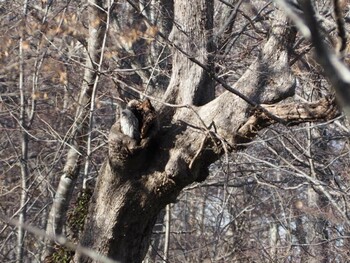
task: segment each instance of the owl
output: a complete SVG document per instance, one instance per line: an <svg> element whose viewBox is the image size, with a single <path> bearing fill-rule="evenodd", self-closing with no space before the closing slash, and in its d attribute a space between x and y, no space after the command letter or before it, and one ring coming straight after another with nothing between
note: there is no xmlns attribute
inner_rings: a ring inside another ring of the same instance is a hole
<svg viewBox="0 0 350 263"><path fill-rule="evenodd" d="M120 121L121 131L126 135L132 138L137 141L139 141L140 137L139 124L139 122L137 118L133 112L127 107L127 108L121 111L120 117Z"/></svg>
<svg viewBox="0 0 350 263"><path fill-rule="evenodd" d="M140 137L143 139L149 136L149 130L153 128L154 130L157 120L157 118L155 110L151 103L149 99L146 98L145 100L141 102L136 100L133 100L128 103L128 107L130 108L137 118L139 122Z"/></svg>

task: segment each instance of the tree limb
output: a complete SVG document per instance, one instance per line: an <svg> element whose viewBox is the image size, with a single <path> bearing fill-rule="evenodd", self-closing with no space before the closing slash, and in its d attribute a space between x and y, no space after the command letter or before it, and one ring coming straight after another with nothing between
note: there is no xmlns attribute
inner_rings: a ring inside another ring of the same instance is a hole
<svg viewBox="0 0 350 263"><path fill-rule="evenodd" d="M308 103L290 103L286 104L262 105L270 112L282 119L285 120L288 125L295 125L304 122L310 121L329 120L334 118L340 114L334 98L326 97L316 102ZM257 110L252 116L248 118L247 122L238 130L238 135L242 137L242 138L251 139L256 135L258 131L267 126L276 122L267 116L264 112Z"/></svg>

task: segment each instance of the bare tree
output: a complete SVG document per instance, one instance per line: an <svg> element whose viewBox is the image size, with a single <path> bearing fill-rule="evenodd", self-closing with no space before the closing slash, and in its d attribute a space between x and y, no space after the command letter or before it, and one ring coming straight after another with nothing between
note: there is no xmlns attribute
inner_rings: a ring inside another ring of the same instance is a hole
<svg viewBox="0 0 350 263"><path fill-rule="evenodd" d="M20 102L20 116L19 123L22 129L22 140L21 163L21 185L22 191L21 196L19 221L22 225L26 220L27 212L26 214L27 204L27 192L28 184L27 184L29 172L27 163L28 161L28 136L27 131L30 127L34 112L31 110L29 117L26 116L28 109L27 109L25 92L24 87L24 78L25 80L24 71L24 66L23 41L24 41L23 36L20 38L19 49L19 58L20 62L19 69L19 80ZM24 241L24 237L25 233L23 228L20 227L18 230L18 241L17 262L23 262ZM23 20L25 24L27 13L27 8L28 2L24 0L23 9Z"/></svg>
<svg viewBox="0 0 350 263"><path fill-rule="evenodd" d="M348 163L345 139L349 129L344 123L329 84L321 74L321 68L313 60L313 49L339 95L347 84L345 27L344 12L336 11L336 20L328 13L322 13L324 1L316 1L314 6L281 1L278 6L268 1L134 1L97 0L88 2L29 1L26 26L19 22L16 9L23 1L13 1L10 5L0 4L3 45L0 49L0 63L7 66L0 73L1 131L1 172L0 213L10 218L27 211L27 217L18 222L0 217L6 224L0 231L1 260L13 260L16 247L19 262L24 256L30 260L96 262L99 254L120 262L142 262L153 239L149 260L180 261L236 261L281 262L297 260L329 262L346 259L345 251L338 260L334 249L346 251L348 231L347 180L338 176ZM171 227L168 215L166 232L154 227L163 209L172 202ZM343 40L339 60L330 43L322 38L337 31ZM32 125L26 128L21 121L26 97L32 99ZM22 165L27 171L22 177L28 184L22 186L25 199L14 191L20 185L16 175ZM134 133L129 133L117 116L121 113L133 117ZM43 236L42 232L33 229L28 225L36 225L46 230L47 244L35 239L35 235ZM20 133L27 143L20 160L15 157L21 146ZM25 56L8 44L19 39L20 47L26 49ZM22 83L21 93L11 87L18 80ZM23 81L24 76L34 83L32 92L29 83ZM66 236L80 245L73 245L62 237ZM310 37L311 43L302 37L297 30ZM21 59L17 70L13 56ZM24 28L24 36L19 35L16 28ZM5 25L12 20L14 31ZM19 227L18 235L10 224ZM75 252L65 252L64 245ZM24 229L30 232L23 237Z"/></svg>
<svg viewBox="0 0 350 263"><path fill-rule="evenodd" d="M288 65L288 49L295 36L295 31L287 25L287 20L282 12L276 12L275 19L270 37L265 43L259 56L235 84L234 89L222 82L223 86L235 93L226 92L213 100L213 82L210 78L211 53L212 49L210 33L213 26L213 3L198 1L191 2L177 1L174 7L174 18L182 27L174 27L171 36L174 51L172 77L164 97L167 102L181 104L176 107L160 107L157 112L162 132L152 133L138 144L131 138L127 138L121 133L119 122L115 124L109 136L109 155L102 168L96 185L84 231L81 241L83 245L123 262L140 262L146 253L157 214L168 203L174 201L183 187L196 181L203 181L208 175L207 166L227 151L233 150L236 144L253 138L256 130L277 120L288 121L302 121L336 116L332 100L324 100L311 104L298 104L259 106L262 103L274 103L280 101L293 94L295 83ZM246 115L251 110L251 106L257 106L261 113L250 118ZM78 254L75 261L89 261ZM151 143L156 136L156 145Z"/></svg>

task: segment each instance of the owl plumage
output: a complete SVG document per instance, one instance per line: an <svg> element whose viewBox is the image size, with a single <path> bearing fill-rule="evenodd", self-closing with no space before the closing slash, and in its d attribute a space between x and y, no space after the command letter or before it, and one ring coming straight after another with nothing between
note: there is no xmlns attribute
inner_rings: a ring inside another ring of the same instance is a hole
<svg viewBox="0 0 350 263"><path fill-rule="evenodd" d="M132 138L137 141L140 139L139 122L137 118L133 112L127 107L126 109L121 110L120 119L120 123L122 133Z"/></svg>
<svg viewBox="0 0 350 263"><path fill-rule="evenodd" d="M153 128L157 128L155 126L157 122L157 118L155 110L151 103L149 99L146 98L145 100L141 102L136 100L131 100L128 104L128 106L132 111L135 115L139 121L139 125L140 135L141 139L142 139L146 138L149 134L149 130Z"/></svg>

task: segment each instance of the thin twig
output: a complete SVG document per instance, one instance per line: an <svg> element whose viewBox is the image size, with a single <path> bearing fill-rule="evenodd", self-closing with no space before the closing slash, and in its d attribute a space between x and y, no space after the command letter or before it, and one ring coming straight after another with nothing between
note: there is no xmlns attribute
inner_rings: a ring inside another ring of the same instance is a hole
<svg viewBox="0 0 350 263"><path fill-rule="evenodd" d="M38 237L46 238L57 243L62 246L63 246L72 251L77 251L94 260L105 263L119 263L119 261L116 261L99 254L96 252L80 245L77 245L72 242L65 237L61 235L54 235L56 236L46 234L44 230L38 228L27 224L21 223L17 220L12 219L8 218L1 214L0 215L0 220L8 224L15 226L19 228L22 228Z"/></svg>

